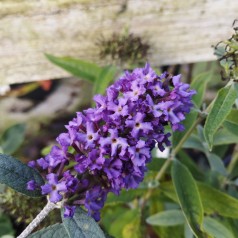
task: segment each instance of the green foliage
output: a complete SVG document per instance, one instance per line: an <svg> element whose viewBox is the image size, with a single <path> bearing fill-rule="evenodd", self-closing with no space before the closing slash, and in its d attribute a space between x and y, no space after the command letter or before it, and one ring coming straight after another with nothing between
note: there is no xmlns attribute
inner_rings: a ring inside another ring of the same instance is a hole
<svg viewBox="0 0 238 238"><path fill-rule="evenodd" d="M109 66L102 68L102 69L100 73L97 77L95 81L93 90L94 94L104 94L106 89L108 86L113 80L116 74L117 70L117 68L113 66Z"/></svg>
<svg viewBox="0 0 238 238"><path fill-rule="evenodd" d="M69 57L56 57L52 55L48 54L46 54L47 59L51 61L53 63L62 68L71 74L75 76L89 81L93 83L101 72L101 68L97 65L96 64L85 61L82 60Z"/></svg>
<svg viewBox="0 0 238 238"><path fill-rule="evenodd" d="M105 236L103 232L93 218L87 215L87 213L83 210L81 208L77 207L73 218L64 218L62 212L62 218L64 227L67 232L68 236L71 238L75 237L90 238L105 238Z"/></svg>
<svg viewBox="0 0 238 238"><path fill-rule="evenodd" d="M230 40L225 41L226 48L220 48L220 62L224 70L222 77L230 80L227 84L223 82L219 83L217 63L211 63L212 69L207 69L207 64L201 63L196 69L190 86L198 92L193 98L194 108L182 123L186 129L182 132L173 132L172 139L172 147L167 159L156 158L152 152L153 160L147 165L148 170L144 180L137 189L127 191L123 190L119 196L111 193L109 194L103 210L101 224L102 228L117 238L141 238L145 237L152 238L195 238L235 238L238 228L238 204L237 179L238 157L237 146L233 146L238 143L238 118L237 101L238 89L237 78L231 78L238 75L237 64L237 30ZM93 83L93 94L104 94L107 87L113 81L119 70L114 66L101 67L93 63L68 57L57 57L50 55L45 55L49 60L75 76ZM98 224L81 208L77 208L75 216L71 219L62 217L63 222L34 233L31 237L112 237L104 234ZM14 188L23 193L27 194L25 184L36 176L42 185L42 178L35 174L34 170L28 169L18 161L5 155L0 155L0 181ZM23 128L21 132L19 125L14 127L4 133L1 139L1 148L6 153L13 154L22 142ZM120 51L118 42L127 48L127 54L132 42L120 42L121 38L116 39L115 35L109 45L101 44L104 48L101 52L105 58L112 53L112 58L121 60L121 66L128 59L124 52ZM216 90L220 88L214 100L208 107L207 90L211 85ZM15 143L16 148L10 147L16 133L19 137ZM131 59L135 56L132 46ZM42 151L47 155L49 147ZM132 60L128 65L132 65ZM74 166L70 162L69 166ZM39 192L36 196L40 196Z"/></svg>
<svg viewBox="0 0 238 238"><path fill-rule="evenodd" d="M216 134L214 136L214 140L213 145L216 146L221 145L236 144L238 139L238 134L231 133L228 129L224 128L223 128L219 130L218 130ZM236 128L237 130L237 127ZM235 130L234 131L235 133Z"/></svg>
<svg viewBox="0 0 238 238"><path fill-rule="evenodd" d="M128 210L122 214L121 214L112 222L110 227L108 232L117 238L142 238L142 235L140 226L141 215L140 210L136 209L132 209L134 210Z"/></svg>
<svg viewBox="0 0 238 238"><path fill-rule="evenodd" d="M96 64L79 59L68 57L56 57L46 53L46 57L53 63L67 71L73 75L82 79L90 82L93 83L93 94L104 94L106 89L110 83L112 83L118 71L117 67L111 65L109 66L101 67Z"/></svg>
<svg viewBox="0 0 238 238"><path fill-rule="evenodd" d="M64 218L62 212L62 219L63 223L59 224L56 224L49 227L43 229L30 235L29 238L61 238L75 238L79 237L86 238L109 238L112 236L106 235L105 235L99 226L94 220L94 219L87 215L87 213L83 210L77 206L75 214L73 218Z"/></svg>
<svg viewBox="0 0 238 238"><path fill-rule="evenodd" d="M32 197L26 196L23 194L19 193L12 189L4 185L4 189L0 192L0 207L3 211L5 215L6 214L12 218L15 222L19 224L20 223L28 225L41 210L45 205L46 201L47 201L45 197L38 198L36 199L32 199ZM57 210L53 210L41 224L41 226L45 226L43 225L49 226L49 224L53 224L60 221L60 216ZM28 208L30 207L31 209Z"/></svg>
<svg viewBox="0 0 238 238"><path fill-rule="evenodd" d="M108 196L106 203L107 205L121 203L126 203L131 201L138 197L143 196L143 194L148 190L144 189L138 189L134 190L127 190L129 191L123 190L121 191L120 196L118 196L112 193L109 193Z"/></svg>
<svg viewBox="0 0 238 238"><path fill-rule="evenodd" d="M203 225L205 231L211 235L216 238L235 238L231 231L228 229L221 223L214 219L209 217L205 217Z"/></svg>
<svg viewBox="0 0 238 238"><path fill-rule="evenodd" d="M236 109L232 109L234 110L231 110L223 124L223 125L228 131L237 136L238 134L238 110Z"/></svg>
<svg viewBox="0 0 238 238"><path fill-rule="evenodd" d="M8 217L0 212L0 237L3 237L5 235L13 235L15 233L11 222L9 218L10 217Z"/></svg>
<svg viewBox="0 0 238 238"><path fill-rule="evenodd" d="M63 225L61 224L56 224L51 226L50 226L32 234L33 235L27 236L30 238L70 238L70 237L66 231Z"/></svg>
<svg viewBox="0 0 238 238"><path fill-rule="evenodd" d="M235 198L231 196L224 192L218 190L204 183L198 183L198 186L200 194L202 199L202 203L204 208L204 211L208 214L218 214L225 217L238 218L238 199Z"/></svg>
<svg viewBox="0 0 238 238"><path fill-rule="evenodd" d="M181 210L169 210L161 212L160 212L151 216L146 219L146 222L151 225L162 226L173 226L180 225L185 223L185 218Z"/></svg>
<svg viewBox="0 0 238 238"><path fill-rule="evenodd" d="M2 154L0 154L0 183L1 183L5 184L19 192L32 197L38 197L42 196L40 190L36 190L32 191L27 190L27 182L31 180L35 180L35 182L39 185L43 185L44 181L40 174L37 171L30 167L22 163L16 159L10 156Z"/></svg>
<svg viewBox="0 0 238 238"><path fill-rule="evenodd" d="M2 153L6 154L11 155L20 147L24 140L24 137L26 128L24 124L16 124L6 129L0 137L0 148L2 149Z"/></svg>
<svg viewBox="0 0 238 238"><path fill-rule="evenodd" d="M200 237L203 235L202 232L203 213L203 209L199 192L196 183L188 169L178 161L173 162L172 173L172 178L176 193L177 194L179 203L187 221L192 229L194 234Z"/></svg>
<svg viewBox="0 0 238 238"><path fill-rule="evenodd" d="M207 84L211 78L211 72L200 73L197 77L195 77L191 84L191 88L195 89L197 93L197 94L193 96L193 102L196 108L198 109L201 107L206 89L207 88ZM174 132L173 135L173 147L175 148L184 136L192 126L196 119L198 115L198 112L194 110L194 111L187 115L185 120L183 122L185 129L183 132Z"/></svg>
<svg viewBox="0 0 238 238"><path fill-rule="evenodd" d="M213 104L210 112L207 117L204 129L204 132L205 138L208 144L210 149L212 149L213 143L213 139L214 135L219 128L225 120L227 116L228 116L237 97L237 93L235 89L234 84L232 84L228 86L219 90L218 94Z"/></svg>
<svg viewBox="0 0 238 238"><path fill-rule="evenodd" d="M197 185L199 192L203 208L205 213L210 215L215 214L217 214L224 217L237 218L238 218L238 200L224 192L221 191L210 186L205 183L197 182ZM160 190L167 196L174 201L178 203L179 202L174 188L172 183L171 182L167 182L160 185Z"/></svg>

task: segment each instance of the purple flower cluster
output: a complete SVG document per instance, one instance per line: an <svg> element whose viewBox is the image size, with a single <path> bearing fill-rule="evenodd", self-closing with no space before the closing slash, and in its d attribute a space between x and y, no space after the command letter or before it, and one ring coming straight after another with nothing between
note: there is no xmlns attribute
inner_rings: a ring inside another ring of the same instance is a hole
<svg viewBox="0 0 238 238"><path fill-rule="evenodd" d="M158 76L147 63L144 68L138 68L131 72L127 72L117 81L107 89L105 96L97 95L93 98L97 106L78 113L76 117L66 126L68 132L60 134L57 140L59 146L54 146L49 154L45 157L29 163L30 166L35 167L45 174L46 184L41 187L42 194L49 195L49 200L54 203L61 201L65 204L65 217L72 216L76 205L84 205L88 212L97 222L100 218L100 211L104 205L108 192L119 194L122 189L136 188L143 179L146 171L146 165L151 159L150 153L156 143L161 151L170 144L169 138L170 134L165 132L165 126L169 125L174 130L183 130L181 122L192 107L191 98L195 91L189 89L189 85L180 82L180 75L172 76L167 73ZM28 190L37 188L33 181L29 181Z"/></svg>

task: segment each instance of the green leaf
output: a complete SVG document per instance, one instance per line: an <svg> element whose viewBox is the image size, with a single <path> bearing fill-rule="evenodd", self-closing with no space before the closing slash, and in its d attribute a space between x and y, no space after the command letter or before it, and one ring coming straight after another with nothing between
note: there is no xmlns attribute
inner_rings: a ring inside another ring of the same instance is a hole
<svg viewBox="0 0 238 238"><path fill-rule="evenodd" d="M236 109L232 109L234 110L231 110L226 119L226 121L232 122L238 125L238 110Z"/></svg>
<svg viewBox="0 0 238 238"><path fill-rule="evenodd" d="M146 219L146 222L151 225L162 226L173 226L180 225L185 223L185 218L181 210L168 210L166 211L160 212L151 216Z"/></svg>
<svg viewBox="0 0 238 238"><path fill-rule="evenodd" d="M53 225L36 232L29 236L27 237L30 238L68 238L70 237L67 233L63 225L61 224L55 224Z"/></svg>
<svg viewBox="0 0 238 238"><path fill-rule="evenodd" d="M205 213L209 215L216 214L226 217L231 218L238 218L238 199L235 198L231 196L204 183L198 182L197 183L203 207ZM179 202L175 192L175 190L172 183L170 182L160 183L160 190L167 196L171 199L176 202Z"/></svg>
<svg viewBox="0 0 238 238"><path fill-rule="evenodd" d="M225 217L238 218L238 200L231 196L208 185L207 184L198 182L198 186L200 194L202 199L202 203L205 211L208 214L218 214Z"/></svg>
<svg viewBox="0 0 238 238"><path fill-rule="evenodd" d="M103 227L104 227L106 231L110 231L110 228L111 226L118 217L128 211L128 207L121 203L113 203L115 204L105 205L101 212L101 223Z"/></svg>
<svg viewBox="0 0 238 238"><path fill-rule="evenodd" d="M76 238L80 237L81 238L105 238L105 236L103 232L99 226L92 217L88 216L88 214L82 209L78 207L77 207L74 215L73 218L64 218L62 212L62 216L63 224L70 238Z"/></svg>
<svg viewBox="0 0 238 238"><path fill-rule="evenodd" d="M9 218L10 217L8 217L5 215L0 213L0 237L3 237L5 235L12 235L14 234L14 230L11 222Z"/></svg>
<svg viewBox="0 0 238 238"><path fill-rule="evenodd" d="M177 155L178 158L180 162L186 166L189 170L193 176L196 180L203 180L201 181L205 180L205 176L203 172L200 170L198 166L188 154L182 150L180 150L180 151Z"/></svg>
<svg viewBox="0 0 238 238"><path fill-rule="evenodd" d="M226 121L223 123L223 125L227 130L228 131L236 136L238 135L238 124L232 122Z"/></svg>
<svg viewBox="0 0 238 238"><path fill-rule="evenodd" d="M108 67L104 67L101 72L96 79L93 90L94 94L104 94L106 89L111 82L113 81L117 71L117 68L113 66L106 66Z"/></svg>
<svg viewBox="0 0 238 238"><path fill-rule="evenodd" d="M185 224L184 229L184 238L194 238L193 233L188 224Z"/></svg>
<svg viewBox="0 0 238 238"><path fill-rule="evenodd" d="M10 155L14 153L20 146L24 140L25 130L25 125L23 124L16 124L7 129L3 134L0 142L3 153Z"/></svg>
<svg viewBox="0 0 238 238"><path fill-rule="evenodd" d="M182 210L185 216L187 221L196 236L201 237L202 233L203 211L201 200L198 189L196 183L188 169L182 164L178 161L177 160L173 162L172 171L172 178L176 193Z"/></svg>
<svg viewBox="0 0 238 238"><path fill-rule="evenodd" d="M199 112L193 111L190 112L190 113L186 115L186 118L182 123L185 129L185 130L181 132L179 131L177 131L173 132L172 141L173 148L175 148L184 136L189 129L191 128L197 117L198 113Z"/></svg>
<svg viewBox="0 0 238 238"><path fill-rule="evenodd" d="M205 231L211 235L216 238L235 238L231 231L222 224L216 220L212 218L208 217L205 217L204 219L203 226Z"/></svg>
<svg viewBox="0 0 238 238"><path fill-rule="evenodd" d="M207 158L211 169L213 171L215 171L223 175L223 176L227 176L228 174L225 167L223 162L221 158L217 155L216 154L207 152L206 155Z"/></svg>
<svg viewBox="0 0 238 238"><path fill-rule="evenodd" d="M73 58L69 57L56 57L52 55L48 54L45 54L45 55L51 62L67 71L68 72L77 77L87 80L91 82L95 82L96 78L98 77L102 70L99 66L93 63L92 63L78 59Z"/></svg>
<svg viewBox="0 0 238 238"><path fill-rule="evenodd" d="M142 196L145 192L147 190L143 189L134 189L130 190L122 190L120 193L120 195L116 195L112 193L109 193L106 201L106 205L109 205L117 203L126 203L131 201L137 197Z"/></svg>
<svg viewBox="0 0 238 238"><path fill-rule="evenodd" d="M147 164L147 168L151 171L155 171L158 172L161 168L165 162L166 160L167 159L154 157L153 156L152 154L152 161L151 162Z"/></svg>
<svg viewBox="0 0 238 238"><path fill-rule="evenodd" d="M113 221L110 228L109 233L118 238L141 238L140 223L140 218L141 214L139 210L137 209L132 209L134 210L129 210L126 212L125 212L119 216Z"/></svg>
<svg viewBox="0 0 238 238"><path fill-rule="evenodd" d="M195 149L199 151L201 151L205 153L207 150L204 145L200 138L196 135L194 134L193 133L183 145L183 148Z"/></svg>
<svg viewBox="0 0 238 238"><path fill-rule="evenodd" d="M35 180L35 181L39 186L44 184L44 181L40 174L34 169L22 163L18 160L10 156L2 154L0 154L0 183L2 183L7 185L15 190L28 196L34 197L38 197L42 196L41 191L39 190L31 191L27 190L27 182L31 180Z"/></svg>
<svg viewBox="0 0 238 238"><path fill-rule="evenodd" d="M196 95L193 96L193 101L198 108L200 108L202 104L206 89L207 85L207 84L210 80L212 75L212 72L208 71L210 72L205 72L200 74L196 77L194 79L191 84L191 88L196 90L197 91Z"/></svg>
<svg viewBox="0 0 238 238"><path fill-rule="evenodd" d="M141 237L140 228L140 219L139 217L136 219L134 219L124 226L124 227L122 231L122 237L125 238L137 238Z"/></svg>
<svg viewBox="0 0 238 238"><path fill-rule="evenodd" d="M193 96L193 100L194 106L195 104L197 108L200 108L203 100L207 85L207 84L211 78L212 74L211 72L205 72L195 77L191 84L191 88L196 90L197 92L197 94ZM184 125L185 129L183 132L174 132L173 135L173 143L172 143L174 148L176 147L186 133L191 127L197 118L198 112L194 111L191 111L187 116L186 114L186 119L181 123Z"/></svg>
<svg viewBox="0 0 238 238"><path fill-rule="evenodd" d="M214 135L218 129L222 124L230 112L235 101L237 97L237 93L235 89L233 84L219 90L218 94L211 109L210 113L209 113L205 123L204 130L205 139L207 142L211 151L212 148Z"/></svg>
<svg viewBox="0 0 238 238"><path fill-rule="evenodd" d="M221 145L236 144L238 140L238 134L231 133L231 132L224 128L221 129L217 131L217 132L214 136L214 146Z"/></svg>

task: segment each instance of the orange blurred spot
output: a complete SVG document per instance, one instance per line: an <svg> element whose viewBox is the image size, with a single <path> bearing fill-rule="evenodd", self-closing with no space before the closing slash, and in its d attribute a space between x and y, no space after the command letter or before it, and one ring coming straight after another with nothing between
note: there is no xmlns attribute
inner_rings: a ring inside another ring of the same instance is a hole
<svg viewBox="0 0 238 238"><path fill-rule="evenodd" d="M38 82L39 84L42 88L42 89L46 91L50 90L52 83L52 81L50 80L43 80L45 81L40 81Z"/></svg>

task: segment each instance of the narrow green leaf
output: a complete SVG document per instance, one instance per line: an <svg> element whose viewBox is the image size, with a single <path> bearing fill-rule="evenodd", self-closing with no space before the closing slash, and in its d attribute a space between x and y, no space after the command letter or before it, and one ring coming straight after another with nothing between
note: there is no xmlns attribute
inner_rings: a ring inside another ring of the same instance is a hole
<svg viewBox="0 0 238 238"><path fill-rule="evenodd" d="M238 141L238 134L231 133L230 131L225 128L221 128L223 129L218 130L216 134L214 136L214 140L213 144L214 146L221 145L236 144Z"/></svg>
<svg viewBox="0 0 238 238"><path fill-rule="evenodd" d="M207 152L206 155L207 158L211 169L213 171L215 171L223 175L223 176L227 176L228 174L225 167L223 162L221 158L217 155L216 154Z"/></svg>
<svg viewBox="0 0 238 238"><path fill-rule="evenodd" d="M27 237L30 238L70 238L70 237L67 233L63 225L61 224L55 224L53 225L36 232L29 236Z"/></svg>
<svg viewBox="0 0 238 238"><path fill-rule="evenodd" d="M69 57L56 57L52 55L48 54L45 54L45 55L48 59L49 60L56 65L62 68L73 75L82 79L83 79L87 80L91 82L95 82L96 78L98 77L102 70L99 66L93 63L84 61L82 60Z"/></svg>
<svg viewBox="0 0 238 238"><path fill-rule="evenodd" d="M0 154L0 183L2 183L7 185L15 190L28 196L34 197L38 197L42 196L41 191L39 190L31 191L27 190L27 182L31 180L35 180L35 181L39 186L44 184L44 181L40 174L34 169L22 163L18 160L10 156L2 154Z"/></svg>
<svg viewBox="0 0 238 238"><path fill-rule="evenodd" d="M198 182L197 183L203 207L205 213L209 215L216 214L226 217L233 218L238 218L238 199L235 198L204 183ZM176 202L179 202L174 188L172 183L170 182L160 183L160 190L167 196L171 199Z"/></svg>
<svg viewBox="0 0 238 238"><path fill-rule="evenodd" d="M238 200L233 197L208 185L207 184L198 182L198 186L200 194L202 199L202 203L205 211L208 214L218 214L225 217L238 218Z"/></svg>
<svg viewBox="0 0 238 238"><path fill-rule="evenodd" d="M205 72L200 74L196 77L193 80L191 84L191 88L196 90L197 92L197 94L193 96L193 101L198 108L200 108L202 104L206 89L207 85L207 84L210 80L212 75L212 72L208 71L210 72Z"/></svg>
<svg viewBox="0 0 238 238"><path fill-rule="evenodd" d="M205 217L204 219L203 226L205 231L211 235L216 238L235 238L231 231L222 224L216 220L212 218L208 217Z"/></svg>
<svg viewBox="0 0 238 238"><path fill-rule="evenodd" d="M158 235L154 237L165 238L184 238L184 236L183 225L179 225L181 226L171 226L167 227L163 226L154 226L152 227L153 231ZM193 236L192 238L194 238Z"/></svg>
<svg viewBox="0 0 238 238"><path fill-rule="evenodd" d="M185 129L185 130L181 132L179 131L177 131L173 132L172 141L173 148L175 148L184 136L189 129L191 128L197 117L198 113L199 112L193 111L190 112L190 113L186 115L186 118L182 123Z"/></svg>
<svg viewBox="0 0 238 238"><path fill-rule="evenodd" d="M214 135L219 128L222 124L230 112L235 101L237 97L237 93L235 89L233 84L219 90L219 91L211 110L206 120L204 128L204 132L205 138L211 151L213 144L213 139Z"/></svg>
<svg viewBox="0 0 238 238"><path fill-rule="evenodd" d="M232 109L234 110L231 110L226 119L226 121L228 121L238 125L238 110L236 109Z"/></svg>
<svg viewBox="0 0 238 238"><path fill-rule="evenodd" d="M200 108L203 100L207 85L207 84L211 78L212 74L211 72L205 72L195 77L191 84L191 88L196 90L197 94L193 96L193 101L194 105L198 108ZM173 135L173 147L176 147L179 142L183 137L186 133L191 127L197 118L198 112L194 111L191 111L187 116L186 114L186 119L181 123L184 125L185 129L183 132L174 132Z"/></svg>
<svg viewBox="0 0 238 238"><path fill-rule="evenodd" d="M94 89L93 90L94 94L104 94L106 89L109 85L114 79L115 75L117 71L117 68L113 66L106 66L108 67L104 67L101 72L97 77L94 85Z"/></svg>
<svg viewBox="0 0 238 238"><path fill-rule="evenodd" d="M151 216L146 219L146 222L151 225L164 226L173 226L180 225L185 223L185 218L181 210L169 210L161 212L160 212Z"/></svg>
<svg viewBox="0 0 238 238"><path fill-rule="evenodd" d="M198 166L188 154L182 150L181 149L177 156L180 162L186 166L189 170L193 176L196 180L203 181L205 179L205 175L202 171Z"/></svg>
<svg viewBox="0 0 238 238"><path fill-rule="evenodd" d="M231 133L237 136L238 134L238 124L233 122L228 121L226 120L223 124L224 127Z"/></svg>
<svg viewBox="0 0 238 238"><path fill-rule="evenodd" d="M192 134L185 143L184 142L183 148L195 149L199 151L201 151L205 153L207 150L204 145L200 138L195 134Z"/></svg>
<svg viewBox="0 0 238 238"><path fill-rule="evenodd" d="M82 209L78 207L77 207L74 215L73 218L64 218L62 212L62 216L63 224L70 238L76 238L80 237L81 238L105 238L105 236L103 232L99 226L92 217L88 216L88 214Z"/></svg>
<svg viewBox="0 0 238 238"><path fill-rule="evenodd" d="M1 147L4 154L12 155L20 146L24 140L25 130L25 125L23 124L16 124L7 129L3 134L0 141Z"/></svg>
<svg viewBox="0 0 238 238"><path fill-rule="evenodd" d="M191 229L188 224L185 224L184 229L184 238L194 238L193 233Z"/></svg>
<svg viewBox="0 0 238 238"><path fill-rule="evenodd" d="M172 168L172 178L176 193L177 194L180 205L189 224L195 235L199 237L202 235L202 230L201 232L202 227L203 217L203 209L198 189L196 183L188 169L182 164L178 161L174 161Z"/></svg>

